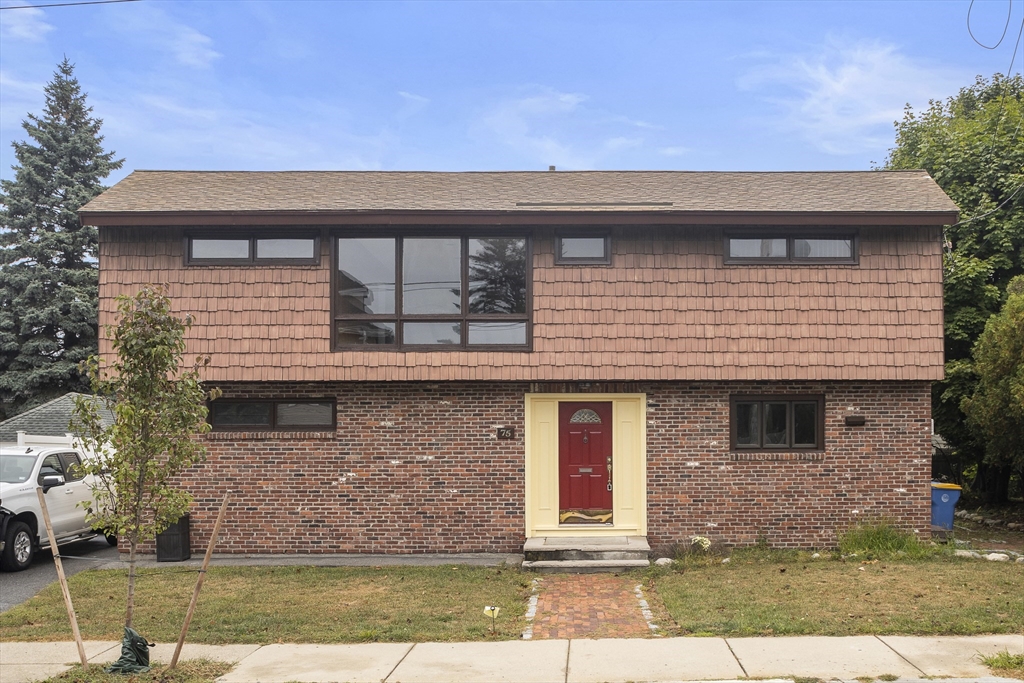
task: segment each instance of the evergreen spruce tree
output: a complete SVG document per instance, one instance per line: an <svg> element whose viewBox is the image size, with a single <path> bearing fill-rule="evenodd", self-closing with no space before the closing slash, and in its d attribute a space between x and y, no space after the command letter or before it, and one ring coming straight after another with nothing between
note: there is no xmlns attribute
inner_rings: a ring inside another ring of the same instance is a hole
<svg viewBox="0 0 1024 683"><path fill-rule="evenodd" d="M74 66L65 58L45 88L45 109L40 117L30 113L22 124L31 141L13 143L16 159L14 180L0 180L0 420L69 391L88 390L88 379L80 374L78 364L97 351L98 284L97 229L80 225L76 211L104 189L100 181L124 163L102 149L101 120L91 116L92 109L73 74Z"/></svg>

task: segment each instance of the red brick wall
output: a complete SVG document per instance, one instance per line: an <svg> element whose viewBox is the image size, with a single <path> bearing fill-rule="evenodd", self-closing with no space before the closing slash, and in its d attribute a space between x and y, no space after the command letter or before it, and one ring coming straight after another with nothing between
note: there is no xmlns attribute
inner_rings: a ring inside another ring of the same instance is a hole
<svg viewBox="0 0 1024 683"><path fill-rule="evenodd" d="M206 438L210 458L186 477L186 486L194 495L192 537L194 553L204 550L224 491L235 491L217 551L241 553L337 553L520 552L524 538L523 493L524 393L574 391L576 384L412 383L328 383L322 384L224 385L225 397L338 397L338 426L335 434L258 434L214 433ZM677 383L591 384L590 392L645 392L648 397L648 524L651 547L663 546L699 534L727 544L752 545L761 535L773 546L823 547L834 543L836 532L858 518L885 515L926 535L929 528L930 396L927 382L898 383ZM805 460L794 454L774 454L775 460L741 460L729 451L729 394L773 392L826 395L825 453ZM845 427L843 417L851 412L868 418L863 427ZM496 441L496 426L514 426L516 439Z"/></svg>

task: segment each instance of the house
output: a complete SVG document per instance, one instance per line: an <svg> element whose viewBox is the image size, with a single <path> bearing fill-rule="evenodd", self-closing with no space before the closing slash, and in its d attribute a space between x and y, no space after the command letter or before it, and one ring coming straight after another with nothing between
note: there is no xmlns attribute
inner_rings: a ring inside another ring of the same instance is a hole
<svg viewBox="0 0 1024 683"><path fill-rule="evenodd" d="M224 392L211 406L208 461L183 480L195 496L192 537L204 545L224 492L238 491L218 546L239 553L336 553L521 552L527 539L624 537L662 547L700 535L728 544L823 548L856 519L888 516L926 536L930 527L930 383L943 377L942 226L957 221L957 208L924 171L771 173L685 172L143 172L133 173L80 210L83 222L100 227L100 325L114 323L115 297L149 283L165 284L177 311L194 315L188 352L211 356L205 378Z"/></svg>
<svg viewBox="0 0 1024 683"><path fill-rule="evenodd" d="M86 395L70 392L25 411L0 423L0 443L16 443L18 439L18 431L37 436L63 437L71 431L70 425L77 396L91 398ZM98 408L101 424L108 426L113 423L113 415L105 405L100 404Z"/></svg>

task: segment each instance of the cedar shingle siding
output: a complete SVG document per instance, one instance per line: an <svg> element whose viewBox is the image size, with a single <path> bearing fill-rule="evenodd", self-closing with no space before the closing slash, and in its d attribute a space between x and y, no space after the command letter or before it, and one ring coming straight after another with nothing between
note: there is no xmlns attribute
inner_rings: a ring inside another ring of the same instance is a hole
<svg viewBox="0 0 1024 683"><path fill-rule="evenodd" d="M612 266L555 266L553 230L534 228L533 311L533 352L445 351L330 351L330 239L323 240L320 266L183 266L183 228L101 228L101 325L112 324L116 294L133 293L145 283L166 283L175 309L195 315L188 351L212 357L206 376L210 381L571 380L758 380L795 379L936 380L943 376L940 228L860 228L860 265L722 265L722 228L620 227L612 231Z"/></svg>

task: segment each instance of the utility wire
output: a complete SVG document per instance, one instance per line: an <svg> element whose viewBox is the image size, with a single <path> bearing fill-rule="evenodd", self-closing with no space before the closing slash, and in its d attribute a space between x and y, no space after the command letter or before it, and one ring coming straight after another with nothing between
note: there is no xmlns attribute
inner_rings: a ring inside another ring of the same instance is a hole
<svg viewBox="0 0 1024 683"><path fill-rule="evenodd" d="M1003 32L999 40L995 45L989 46L982 43L975 37L971 29L971 13L975 0L971 0L967 15L967 29L969 34L976 44L986 49L993 50L999 47L1005 37L1010 22L1010 18L1012 10L1012 0L1008 0L1008 12L1006 21Z"/></svg>
<svg viewBox="0 0 1024 683"><path fill-rule="evenodd" d="M89 5L109 4L114 3L135 2L140 0L82 0L84 1L30 5L0 6L0 10L21 9L44 8Z"/></svg>
<svg viewBox="0 0 1024 683"><path fill-rule="evenodd" d="M959 221L948 227L954 227L967 224L977 220L979 220L993 214L1001 209L1014 199L1016 195L1024 189L1024 184L1021 184L1011 192L1009 196L1001 203L993 209L983 214Z"/></svg>

